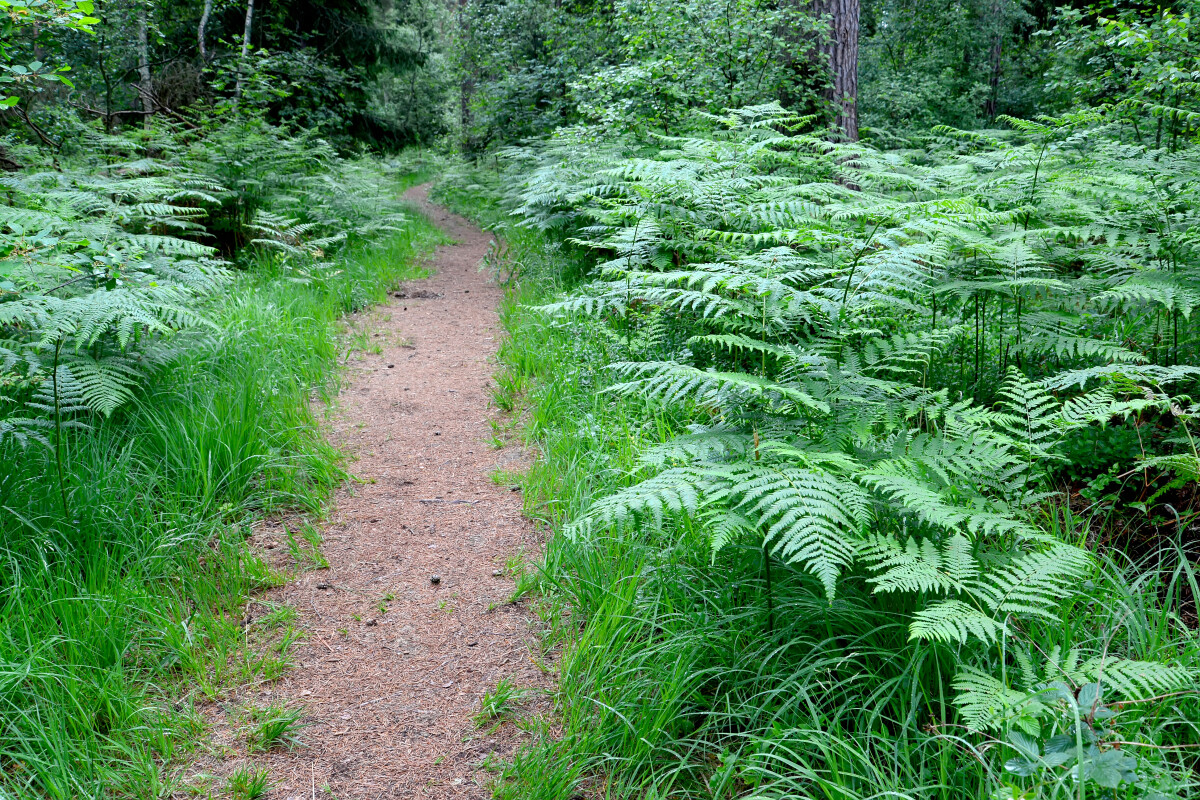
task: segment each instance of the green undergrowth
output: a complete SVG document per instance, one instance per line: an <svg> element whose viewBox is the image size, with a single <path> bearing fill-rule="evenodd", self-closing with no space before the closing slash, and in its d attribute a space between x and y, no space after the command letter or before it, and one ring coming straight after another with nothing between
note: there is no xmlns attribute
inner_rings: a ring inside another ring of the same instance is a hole
<svg viewBox="0 0 1200 800"><path fill-rule="evenodd" d="M287 577L256 556L246 544L252 522L267 515L316 518L331 489L346 477L337 451L322 439L312 400L336 395L340 316L381 300L398 281L421 275L420 260L441 237L431 223L413 213L383 240L354 247L329 263L298 273L264 251L202 313L216 325L192 336L177 358L115 415L65 433L62 486L57 479L54 450L32 442L22 449L11 438L0 453L0 539L4 547L0 573L0 796L65 798L158 797L170 794L174 769L200 741L205 729L194 702L237 685L273 680L287 667L286 646L258 647L274 634L242 626L246 601ZM289 534L298 563L319 561L316 532L299 522ZM284 619L286 608L265 618Z"/></svg>
<svg viewBox="0 0 1200 800"><path fill-rule="evenodd" d="M1051 739L1043 752L1029 737L1000 738L971 728L970 715L991 712L954 705L963 675L1007 674L1010 685L1035 686L1078 672L1077 653L1098 650L1131 659L1200 666L1193 597L1200 596L1193 556L1170 544L1135 562L1118 552L1097 554L1077 594L1065 599L1058 618L1032 620L1026 633L1041 648L1038 667L978 642L923 641L910 636L913 596L876 594L862 570L845 574L832 601L816 578L749 543L734 543L714 553L703 525L678 514L662 522L569 536L560 531L600 499L638 481L641 453L678 435L694 420L678 407L603 390L618 380L606 366L638 351L639 342L587 317L553 321L533 308L556 299L583 279L585 254L505 218L492 177L484 172L460 174L438 189L443 200L505 236L490 262L508 289L501 315L509 337L502 344L496 403L522 415L524 434L540 456L522 479L527 514L552 529L533 600L544 623L542 645L557 665L559 684L552 718L525 721L538 734L500 773L494 789L501 800L566 800L570 798L1012 798L1195 797L1194 760L1200 707L1192 690L1140 704L1098 706L1076 716L1078 737ZM1086 542L1092 521L1050 503L1038 519L1040 529L1070 542ZM1130 731L1127 745L1091 754L1087 737L1098 730ZM1078 782L1062 764L1084 751L1089 781ZM1074 704L1086 707L1083 685ZM1123 783L1120 792L1097 785Z"/></svg>

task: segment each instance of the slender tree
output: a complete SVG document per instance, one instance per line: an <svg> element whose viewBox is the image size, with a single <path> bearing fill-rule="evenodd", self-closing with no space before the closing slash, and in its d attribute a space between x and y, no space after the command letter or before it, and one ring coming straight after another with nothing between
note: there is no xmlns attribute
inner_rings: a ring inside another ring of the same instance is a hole
<svg viewBox="0 0 1200 800"><path fill-rule="evenodd" d="M155 110L153 81L150 68L149 47L149 18L148 0L144 0L137 5L137 49L139 82L137 87L144 116L144 123L147 128L151 125L151 118Z"/></svg>
<svg viewBox="0 0 1200 800"><path fill-rule="evenodd" d="M461 79L459 95L459 103L460 127L463 143L469 149L470 132L472 123L471 105L476 83L477 68L471 48L472 34L471 27L472 19L466 12L467 0L460 0L457 11L457 19L461 44L460 56L461 60Z"/></svg>
<svg viewBox="0 0 1200 800"><path fill-rule="evenodd" d="M207 26L213 7L213 0L205 0L202 14L199 22L198 31L198 46L200 57L203 62L207 62L208 58L206 43L206 32Z"/></svg>
<svg viewBox="0 0 1200 800"><path fill-rule="evenodd" d="M239 59L237 77L235 88L235 104L241 98L245 76L246 63L249 53L252 31L254 8L254 0L248 0L244 26L243 40Z"/></svg>
<svg viewBox="0 0 1200 800"><path fill-rule="evenodd" d="M1009 10L1003 0L993 0L990 9L991 24L994 29L992 33L992 40L989 53L990 68L989 83L989 94L985 106L985 113L989 120L994 119L998 112L1000 87L1003 70L1004 45L1006 36L1006 29L1010 23Z"/></svg>

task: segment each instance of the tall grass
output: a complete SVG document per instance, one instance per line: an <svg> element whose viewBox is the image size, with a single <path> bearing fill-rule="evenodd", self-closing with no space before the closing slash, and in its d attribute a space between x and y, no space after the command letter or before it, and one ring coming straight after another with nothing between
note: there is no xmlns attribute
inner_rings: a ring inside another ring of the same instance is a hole
<svg viewBox="0 0 1200 800"><path fill-rule="evenodd" d="M0 700L0 793L53 798L158 797L169 791L172 764L194 746L204 729L192 698L263 677L264 659L245 647L241 608L249 596L283 579L245 546L251 523L258 517L287 509L318 515L331 488L344 477L338 454L322 437L311 400L335 388L339 316L381 299L397 281L420 274L418 260L439 236L430 224L412 213L403 228L380 243L359 247L299 279L264 255L206 313L219 331L198 336L158 381L115 417L69 433L65 456L66 517L51 452L37 445L0 451Z"/></svg>
<svg viewBox="0 0 1200 800"><path fill-rule="evenodd" d="M497 796L506 800L564 800L579 796L603 798L873 798L1134 797L1128 783L1118 793L1075 782L1066 769L1018 776L1009 767L1017 754L1010 742L967 730L952 702L954 675L964 663L997 670L1007 656L977 643L949 644L909 639L912 598L873 594L863 574L847 575L832 603L810 574L764 557L760 547L729 547L714 556L706 535L686 519L578 538L552 534L541 566L539 608L545 624L543 647L557 656L559 686L553 718L542 720L536 740L517 754L497 780ZM571 249L526 228L505 228L511 280L502 318L510 336L502 346L497 402L524 411L526 436L540 455L523 479L527 513L555 530L587 510L592 501L634 481L640 451L670 439L690 420L677 409L601 391L614 380L605 366L638 342L617 341L604 324L585 320L551 323L528 307L547 302L578 280L584 262ZM1194 612L1198 592L1195 549L1170 544L1136 563L1116 553L1099 553L1093 573L1059 619L1038 621L1030 636L1051 656L1079 647L1200 667ZM1141 746L1129 746L1158 766L1136 790L1140 796L1195 796L1200 700L1186 691L1135 722ZM440 190L459 209L501 228L504 214L485 189L459 181ZM1082 541L1096 520L1078 518L1067 508L1047 507L1043 528L1070 541ZM1137 707L1125 706L1119 713L1136 720Z"/></svg>

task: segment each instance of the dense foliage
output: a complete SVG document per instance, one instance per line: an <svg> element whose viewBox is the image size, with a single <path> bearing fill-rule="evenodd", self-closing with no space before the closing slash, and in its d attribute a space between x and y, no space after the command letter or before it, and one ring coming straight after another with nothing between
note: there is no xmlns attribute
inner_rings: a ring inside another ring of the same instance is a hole
<svg viewBox="0 0 1200 800"><path fill-rule="evenodd" d="M40 2L11 1L0 7L6 78L21 90L10 98L10 112L0 115L0 132L7 126L56 151L78 152L83 120L99 122L108 132L155 117L194 127L205 125L211 114L239 105L256 107L269 122L319 131L343 150L363 142L387 149L430 140L447 130L450 81L443 34L444 8L426 1L376 3L363 0L317 0L313 2L237 4L223 0L157 3L140 0L61 0Z"/></svg>
<svg viewBox="0 0 1200 800"><path fill-rule="evenodd" d="M759 796L789 796L820 783L863 797L873 788L933 790L930 761L947 757L942 742L976 753L984 769L940 789L1070 795L1103 796L1113 788L1157 796L1192 790L1200 656L1189 624L1195 587L1192 498L1200 469L1193 402L1200 352L1191 316L1200 295L1200 264L1190 242L1195 154L1148 149L1091 113L1012 124L1013 132L983 135L944 128L920 150L886 152L797 132L806 123L773 106L708 119L705 133L622 144L560 135L551 146L509 152L511 176L528 176L500 204L584 264L589 278L538 311L576 347L562 362L583 365L568 379L586 387L562 420L587 417L594 429L559 422L596 448L607 425L642 431L636 452L598 452L588 470L609 477L570 514L547 568L589 625L564 664L575 733L530 758L618 756L617 776L644 792L699 780L754 786ZM1145 543L1118 532L1123 524L1155 533L1148 571L1128 574L1095 548L1146 552ZM610 739L586 706L630 715L652 751ZM683 659L669 703L618 677L633 669L666 683L659 657ZM823 701L812 657L853 661L832 680L856 683ZM811 733L817 729L857 752L847 758L872 777L852 780ZM1160 587L1099 626L1096 604L1148 590L1146 580ZM667 752L709 753L722 768L666 767ZM731 649L706 668L696 626ZM746 664L761 664L796 700L756 700L784 691L763 675L739 677ZM622 594L630 557L644 584L635 598ZM643 714L692 721L650 732ZM695 596L661 573L688 569ZM731 597L713 583L724 572L742 590ZM844 717L848 707L871 711L863 720ZM627 636L647 638L633 655Z"/></svg>
<svg viewBox="0 0 1200 800"><path fill-rule="evenodd" d="M455 50L462 77L461 137L468 150L544 135L564 125L587 123L609 132L652 131L671 134L696 123L695 109L711 112L776 101L789 111L831 122L837 107L829 93L831 70L818 46L828 29L828 3L761 3L745 0L621 0L611 3L548 3L535 0L471 0L459 10ZM862 0L857 105L865 135L884 144L922 134L940 123L968 129L994 123L999 115L1031 117L1125 97L1128 79L1161 89L1160 99L1173 100L1161 82L1174 79L1187 94L1190 17L1182 13L1153 17L1131 7L1118 13L1072 4L994 0ZM1111 20L1124 34L1097 21Z"/></svg>

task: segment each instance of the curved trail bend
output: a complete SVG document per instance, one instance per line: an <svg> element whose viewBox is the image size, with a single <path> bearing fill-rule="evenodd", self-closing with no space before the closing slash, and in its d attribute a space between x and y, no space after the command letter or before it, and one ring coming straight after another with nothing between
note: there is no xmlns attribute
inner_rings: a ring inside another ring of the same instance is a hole
<svg viewBox="0 0 1200 800"><path fill-rule="evenodd" d="M274 800L410 798L486 798L489 774L479 769L481 760L509 755L521 734L509 723L488 736L471 723L482 693L509 675L518 686L545 686L546 678L534 667L527 644L532 640L524 610L506 603L513 581L493 574L520 548L537 548L532 528L521 515L521 496L489 480L491 471L520 455L489 446L490 382L500 328L496 310L502 293L479 269L492 236L428 201L426 185L405 194L456 242L436 249L433 277L408 285L405 297L363 313L352 323L384 348L382 354L366 354L349 373L333 417L334 441L356 457L351 470L361 481L339 491L322 550L331 568L307 573L271 597L296 607L308 636L296 650L298 665L281 680L243 698L243 702L302 704L307 708L306 748L254 758L279 782L269 795ZM286 544L282 530L272 527L255 539L277 538Z"/></svg>

